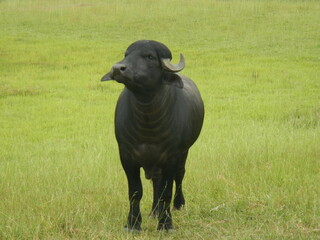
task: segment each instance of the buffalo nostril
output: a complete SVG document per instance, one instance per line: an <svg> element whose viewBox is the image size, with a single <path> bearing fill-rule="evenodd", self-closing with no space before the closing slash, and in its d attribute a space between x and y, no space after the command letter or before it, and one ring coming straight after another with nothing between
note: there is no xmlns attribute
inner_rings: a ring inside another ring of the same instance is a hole
<svg viewBox="0 0 320 240"><path fill-rule="evenodd" d="M113 68L114 72L116 72L120 73L125 71L127 67L126 66L126 65L118 63L114 65Z"/></svg>

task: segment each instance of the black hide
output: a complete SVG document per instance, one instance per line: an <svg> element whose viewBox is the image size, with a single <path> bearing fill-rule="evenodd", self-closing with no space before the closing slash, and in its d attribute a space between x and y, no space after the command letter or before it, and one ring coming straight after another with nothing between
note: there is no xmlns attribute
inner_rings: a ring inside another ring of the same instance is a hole
<svg viewBox="0 0 320 240"><path fill-rule="evenodd" d="M154 41L141 40L134 43L128 47L124 59L113 66L110 72L103 77L101 81L114 80L126 86L119 97L115 114L115 132L119 148L121 163L128 179L130 208L126 229L130 231L141 230L140 201L143 193L140 175L140 168L144 168L146 179L152 179L154 196L151 214L159 216L158 230L169 230L173 228L170 207L173 184L175 180L176 188L174 199L174 208L179 209L185 204L182 188L182 182L185 172L185 164L189 149L199 136L204 116L204 108L202 99L196 86L189 78L162 68L162 59L172 59L170 50L164 44Z"/></svg>

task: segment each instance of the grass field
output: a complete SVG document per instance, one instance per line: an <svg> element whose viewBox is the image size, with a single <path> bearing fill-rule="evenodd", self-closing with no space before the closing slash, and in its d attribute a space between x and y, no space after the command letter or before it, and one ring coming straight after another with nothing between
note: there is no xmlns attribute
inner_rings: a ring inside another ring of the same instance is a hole
<svg viewBox="0 0 320 240"><path fill-rule="evenodd" d="M253 239L320 239L320 1L258 0L156 0L77 1L73 0L1 0L0 8L0 239ZM142 202L143 232L137 236L123 232L128 209L127 182L120 164L113 128L113 121L115 104L123 86L114 82L100 83L100 79L114 63L121 59L127 46L138 39L153 39L164 43L171 49L176 63L180 52L186 56L186 69L182 72L197 83L205 103L206 113L202 134L191 150L188 160L184 187L187 204L182 211L172 213L176 232L168 234L156 231L156 220L148 218L151 202L151 184L144 179L144 196Z"/></svg>

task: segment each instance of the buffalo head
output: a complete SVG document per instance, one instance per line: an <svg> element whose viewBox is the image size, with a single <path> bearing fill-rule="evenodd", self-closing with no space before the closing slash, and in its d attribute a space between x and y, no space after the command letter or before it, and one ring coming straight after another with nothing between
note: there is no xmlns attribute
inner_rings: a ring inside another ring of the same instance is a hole
<svg viewBox="0 0 320 240"><path fill-rule="evenodd" d="M162 43L154 41L141 40L131 44L125 52L125 56L123 60L113 65L109 73L104 76L101 81L115 80L120 83L122 83L130 90L136 93L149 93L155 91L163 84L169 84L183 89L183 83L180 76L175 73L182 70L186 64L183 56L181 53L179 64L173 65L170 61L172 57L170 50Z"/></svg>

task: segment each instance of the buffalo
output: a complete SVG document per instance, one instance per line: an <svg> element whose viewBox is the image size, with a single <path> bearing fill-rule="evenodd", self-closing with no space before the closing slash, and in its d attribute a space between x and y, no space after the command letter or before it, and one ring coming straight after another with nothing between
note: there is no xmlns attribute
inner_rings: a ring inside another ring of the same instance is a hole
<svg viewBox="0 0 320 240"><path fill-rule="evenodd" d="M198 89L192 80L179 73L185 66L184 56L180 53L180 62L176 64L171 64L172 55L168 47L157 41L141 40L133 43L127 49L123 60L113 65L109 73L102 77L101 81L115 80L125 86L118 100L115 112L115 133L118 144L121 163L127 177L130 207L125 231L140 231L142 219L140 209L140 202L143 192L140 176L140 168L144 169L145 177L152 180L153 186L153 201L151 214L158 217L158 230L165 230L169 231L173 229L172 218L170 207L172 197L173 181L176 187L173 204L174 209L180 209L185 203L182 187L182 183L185 172L185 164L189 149L197 139L202 127L204 116L204 105Z"/></svg>

